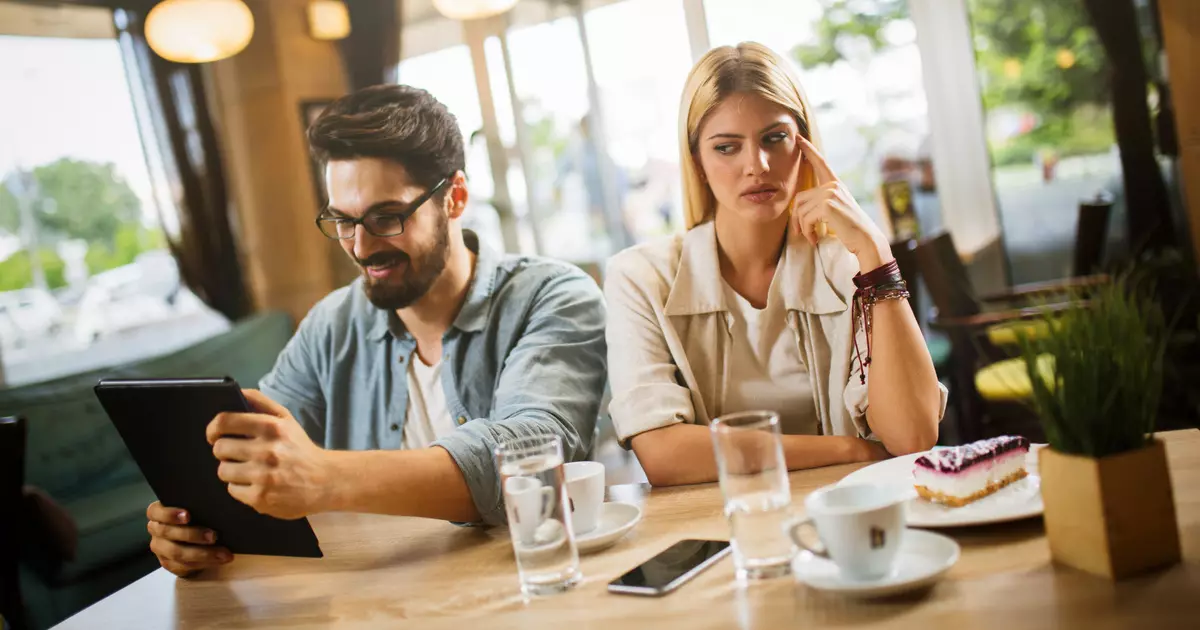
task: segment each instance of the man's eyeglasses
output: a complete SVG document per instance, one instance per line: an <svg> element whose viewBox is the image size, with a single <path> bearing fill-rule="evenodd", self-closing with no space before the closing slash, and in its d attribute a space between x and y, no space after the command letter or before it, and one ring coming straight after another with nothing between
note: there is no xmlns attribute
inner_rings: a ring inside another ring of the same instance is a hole
<svg viewBox="0 0 1200 630"><path fill-rule="evenodd" d="M450 178L444 178L411 203L407 209L397 212L369 211L360 218L323 214L317 217L316 224L323 234L331 239L346 240L354 238L357 226L361 224L368 233L377 237L391 237L403 234L405 223L418 209L449 182Z"/></svg>

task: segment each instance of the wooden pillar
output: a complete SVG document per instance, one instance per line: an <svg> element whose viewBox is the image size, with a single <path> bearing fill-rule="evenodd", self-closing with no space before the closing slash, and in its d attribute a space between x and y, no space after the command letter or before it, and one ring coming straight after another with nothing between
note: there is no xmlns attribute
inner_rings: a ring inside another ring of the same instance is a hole
<svg viewBox="0 0 1200 630"><path fill-rule="evenodd" d="M1166 53L1168 78L1170 83L1180 149L1179 163L1185 207L1193 251L1200 259L1200 3L1195 0L1158 0Z"/></svg>
<svg viewBox="0 0 1200 630"><path fill-rule="evenodd" d="M323 296L352 279L354 272L337 244L320 235L313 222L320 205L301 118L301 103L309 101L332 100L346 93L346 79L336 43L314 40L307 31L306 0L247 0L255 19L255 32L250 45L237 56L208 65L214 112L226 161L231 196L234 200L247 277L253 299L257 308L285 310L297 321Z"/></svg>

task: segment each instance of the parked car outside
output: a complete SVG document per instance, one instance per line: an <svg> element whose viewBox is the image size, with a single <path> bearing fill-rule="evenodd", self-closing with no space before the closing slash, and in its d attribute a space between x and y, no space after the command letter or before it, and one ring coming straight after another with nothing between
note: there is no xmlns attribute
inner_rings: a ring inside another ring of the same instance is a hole
<svg viewBox="0 0 1200 630"><path fill-rule="evenodd" d="M78 314L75 324L75 337L80 343L88 344L104 336L165 320L174 316L181 291L180 277L175 260L168 251L152 251L140 255L133 263L97 274L90 279L79 303Z"/></svg>
<svg viewBox="0 0 1200 630"><path fill-rule="evenodd" d="M39 337L57 334L61 330L63 323L63 313L60 305L47 290L35 288L28 288L12 291L0 292L0 345L16 348L25 345L29 340Z"/></svg>

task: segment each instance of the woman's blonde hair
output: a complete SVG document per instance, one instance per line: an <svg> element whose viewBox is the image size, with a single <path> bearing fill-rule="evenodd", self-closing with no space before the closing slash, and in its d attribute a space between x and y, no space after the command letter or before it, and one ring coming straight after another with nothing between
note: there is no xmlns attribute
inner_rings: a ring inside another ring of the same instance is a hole
<svg viewBox="0 0 1200 630"><path fill-rule="evenodd" d="M801 134L820 148L809 105L792 64L766 46L752 42L744 42L737 45L714 48L704 55L690 72L683 93L679 118L680 138L680 162L682 177L685 226L690 229L713 218L716 202L710 187L702 180L696 156L700 128L710 112L731 95L739 93L755 94L790 111L795 118ZM810 166L805 162L800 190L814 186L814 177Z"/></svg>

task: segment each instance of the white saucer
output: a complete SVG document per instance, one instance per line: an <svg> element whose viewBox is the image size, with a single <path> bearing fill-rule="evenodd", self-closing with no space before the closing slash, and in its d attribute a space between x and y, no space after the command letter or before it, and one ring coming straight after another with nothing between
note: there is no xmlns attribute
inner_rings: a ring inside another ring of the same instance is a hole
<svg viewBox="0 0 1200 630"><path fill-rule="evenodd" d="M988 496L961 507L951 507L916 497L908 503L907 526L930 528L970 526L1005 522L1033 517L1043 514L1044 507L1040 491L1040 478L1038 474L1037 455L1038 445L1034 445L1026 458L1027 476L1003 488ZM913 484L913 470L916 459L927 453L922 452L881 461L851 473L841 480L837 485L867 483L900 483Z"/></svg>
<svg viewBox="0 0 1200 630"><path fill-rule="evenodd" d="M918 529L907 529L904 534L894 567L890 575L876 580L863 581L846 579L832 561L816 557L809 553L802 553L793 564L793 572L797 580L817 590L854 597L867 598L885 597L928 586L935 582L957 562L960 552L959 545L952 539L943 535Z"/></svg>
<svg viewBox="0 0 1200 630"><path fill-rule="evenodd" d="M597 527L587 533L576 535L575 539L578 551L582 553L589 553L606 548L614 544L632 529L641 519L641 510L637 505L620 502L607 502L602 505Z"/></svg>
<svg viewBox="0 0 1200 630"><path fill-rule="evenodd" d="M536 530L532 541L515 543L524 557L529 558L560 551L566 543L565 530L561 522L555 519L546 519Z"/></svg>

